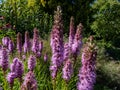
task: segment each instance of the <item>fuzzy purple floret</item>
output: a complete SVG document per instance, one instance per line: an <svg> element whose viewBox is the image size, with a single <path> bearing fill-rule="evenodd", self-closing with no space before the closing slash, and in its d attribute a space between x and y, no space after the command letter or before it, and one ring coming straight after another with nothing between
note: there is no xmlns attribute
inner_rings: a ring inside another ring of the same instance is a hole
<svg viewBox="0 0 120 90"><path fill-rule="evenodd" d="M63 62L63 53L64 55L63 51L64 53L63 39L63 31L62 16L62 12L60 6L58 6L57 9L56 13L55 11L54 19L54 23L51 34L51 41L50 45L51 43L52 53L51 66L50 67L51 73L53 80L55 78L59 67L60 67Z"/></svg>
<svg viewBox="0 0 120 90"><path fill-rule="evenodd" d="M35 57L31 55L29 58L28 63L28 69L31 71L33 71L36 65L36 58Z"/></svg>
<svg viewBox="0 0 120 90"><path fill-rule="evenodd" d="M69 81L73 73L73 66L71 61L70 60L69 58L65 63L65 64L63 68L63 72L62 70L63 74L62 76L65 81Z"/></svg>
<svg viewBox="0 0 120 90"><path fill-rule="evenodd" d="M45 63L48 59L48 56L46 52L44 55L44 61Z"/></svg>
<svg viewBox="0 0 120 90"><path fill-rule="evenodd" d="M3 46L6 46L8 48L10 38L8 37L4 37L3 36L2 41Z"/></svg>
<svg viewBox="0 0 120 90"><path fill-rule="evenodd" d="M21 90L37 90L37 81L35 79L34 73L31 71L30 71L25 75L24 80L24 81L21 87Z"/></svg>
<svg viewBox="0 0 120 90"><path fill-rule="evenodd" d="M13 52L14 48L14 44L11 39L10 41L9 39L9 43L8 46L9 52Z"/></svg>
<svg viewBox="0 0 120 90"><path fill-rule="evenodd" d="M10 85L10 87L13 87L14 81L15 77L16 79L16 74L14 72L10 72L10 74L9 72L6 78L7 80Z"/></svg>
<svg viewBox="0 0 120 90"><path fill-rule="evenodd" d="M93 90L94 85L96 81L96 77L95 66L96 57L97 53L95 49L94 51L94 47L90 46L93 44L89 44L87 45L83 48L82 59L82 66L80 70L79 69L79 73L78 77L79 75L79 80L77 86L78 90Z"/></svg>
<svg viewBox="0 0 120 90"><path fill-rule="evenodd" d="M8 53L7 49L3 48L1 52L1 57L0 64L2 65L0 65L2 69L4 72L8 69L9 65Z"/></svg>
<svg viewBox="0 0 120 90"><path fill-rule="evenodd" d="M24 48L24 53L26 53L30 51L31 45L30 41L29 32L27 30L25 33L25 40L23 48Z"/></svg>

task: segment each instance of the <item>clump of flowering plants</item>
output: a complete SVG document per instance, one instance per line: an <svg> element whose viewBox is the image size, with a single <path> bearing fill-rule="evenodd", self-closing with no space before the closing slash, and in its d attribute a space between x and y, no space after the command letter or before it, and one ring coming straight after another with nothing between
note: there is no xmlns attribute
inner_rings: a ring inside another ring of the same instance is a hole
<svg viewBox="0 0 120 90"><path fill-rule="evenodd" d="M33 34L33 38L30 38L29 33L28 31L25 32L25 36L20 33L17 34L16 41L13 40L7 36L2 39L2 44L0 44L0 89L5 90L77 90L75 89L82 90L93 90L93 85L94 87L96 77L95 66L96 55L95 46L92 42L92 38L90 38L88 43L84 45L82 53L81 50L83 44L82 39L83 26L80 22L75 31L74 17L71 17L70 24L70 29L69 36L66 41L67 42L64 42L63 35L63 25L62 10L60 6L58 6L56 11L55 12L53 25L51 33L50 42L46 40L40 40L40 34L38 29L34 27ZM82 61L80 58L80 52L82 55ZM82 62L82 66L80 67L81 62ZM79 66L80 70L78 71ZM77 80L78 75L79 77ZM79 75L76 74L78 74L79 71Z"/></svg>

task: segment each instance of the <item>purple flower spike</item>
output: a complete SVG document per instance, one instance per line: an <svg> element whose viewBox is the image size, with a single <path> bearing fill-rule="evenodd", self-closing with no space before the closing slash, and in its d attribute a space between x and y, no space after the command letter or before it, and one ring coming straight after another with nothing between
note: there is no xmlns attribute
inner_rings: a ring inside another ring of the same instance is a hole
<svg viewBox="0 0 120 90"><path fill-rule="evenodd" d="M72 48L72 45L74 40L75 32L74 21L74 17L71 17L70 21L70 25L69 36L69 47Z"/></svg>
<svg viewBox="0 0 120 90"><path fill-rule="evenodd" d="M32 49L32 50L35 55L38 51L39 53L39 32L35 27L34 32L33 38Z"/></svg>
<svg viewBox="0 0 120 90"><path fill-rule="evenodd" d="M77 30L75 36L74 41L72 45L72 53L75 59L77 59L75 58L79 55L81 47L82 47L82 31L83 27L81 23L77 26Z"/></svg>
<svg viewBox="0 0 120 90"><path fill-rule="evenodd" d="M8 46L9 52L13 52L14 48L14 44L12 40L9 40L9 42Z"/></svg>
<svg viewBox="0 0 120 90"><path fill-rule="evenodd" d="M1 58L0 62L2 69L4 72L8 69L9 65L8 53L7 49L3 48L1 52Z"/></svg>
<svg viewBox="0 0 120 90"><path fill-rule="evenodd" d="M46 52L44 55L44 61L45 63L48 59L48 56Z"/></svg>
<svg viewBox="0 0 120 90"><path fill-rule="evenodd" d="M3 46L6 46L8 48L10 38L8 37L3 37L2 42Z"/></svg>
<svg viewBox="0 0 120 90"><path fill-rule="evenodd" d="M16 72L16 66L19 59L18 58L14 58L13 62L10 66L11 73L12 72Z"/></svg>
<svg viewBox="0 0 120 90"><path fill-rule="evenodd" d="M65 81L68 82L70 79L73 73L73 66L71 61L70 60L69 58L65 63L65 64L63 68L63 76L62 76Z"/></svg>
<svg viewBox="0 0 120 90"><path fill-rule="evenodd" d="M17 49L20 54L22 51L22 36L20 32L18 32L17 37Z"/></svg>
<svg viewBox="0 0 120 90"><path fill-rule="evenodd" d="M35 79L34 73L31 71L30 71L25 75L24 80L24 81L21 87L21 90L37 90L37 81Z"/></svg>
<svg viewBox="0 0 120 90"><path fill-rule="evenodd" d="M52 60L50 68L52 77L54 80L57 74L58 69L61 65L63 62L63 53L64 55L63 51L64 53L63 38L63 30L62 15L62 11L60 6L58 6L57 9L57 11L55 11L54 20L54 24L52 28L51 37L51 41L50 45L51 43L52 53L52 58L51 62Z"/></svg>
<svg viewBox="0 0 120 90"><path fill-rule="evenodd" d="M16 74L12 72L8 73L8 74L6 78L8 82L9 83L11 88L13 87L14 83L14 79L16 78Z"/></svg>
<svg viewBox="0 0 120 90"><path fill-rule="evenodd" d="M35 57L31 55L28 61L28 69L31 71L33 71L36 65L36 58Z"/></svg>
<svg viewBox="0 0 120 90"><path fill-rule="evenodd" d="M24 49L24 53L26 53L30 51L31 46L30 41L29 32L27 31L25 32L25 36Z"/></svg>
<svg viewBox="0 0 120 90"><path fill-rule="evenodd" d="M23 74L24 70L22 62L18 60L16 66L16 70L15 71L17 75L17 77L21 79Z"/></svg>
<svg viewBox="0 0 120 90"><path fill-rule="evenodd" d="M96 76L95 67L95 63L97 54L95 46L91 39L90 38L90 42L86 43L83 49L82 56L82 66L80 70L79 69L79 73L78 77L79 75L79 80L77 86L78 90L93 90L94 85L96 81Z"/></svg>
<svg viewBox="0 0 120 90"><path fill-rule="evenodd" d="M65 43L64 46L64 60L67 60L69 58L70 54L70 48L68 43Z"/></svg>

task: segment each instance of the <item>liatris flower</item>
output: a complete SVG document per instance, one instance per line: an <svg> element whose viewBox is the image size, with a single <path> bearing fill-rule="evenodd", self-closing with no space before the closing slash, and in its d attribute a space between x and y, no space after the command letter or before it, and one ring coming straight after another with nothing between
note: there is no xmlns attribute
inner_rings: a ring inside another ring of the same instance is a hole
<svg viewBox="0 0 120 90"><path fill-rule="evenodd" d="M36 58L35 57L31 55L29 58L28 63L28 68L30 71L34 71L32 70L35 68L36 64Z"/></svg>
<svg viewBox="0 0 120 90"><path fill-rule="evenodd" d="M9 43L8 46L9 52L13 52L14 48L14 44L11 39L10 41L9 39Z"/></svg>
<svg viewBox="0 0 120 90"><path fill-rule="evenodd" d="M46 52L44 55L44 61L45 63L48 59L48 56Z"/></svg>
<svg viewBox="0 0 120 90"><path fill-rule="evenodd" d="M75 32L74 21L74 17L71 17L70 21L70 25L69 36L69 47L72 48L72 45L74 40Z"/></svg>
<svg viewBox="0 0 120 90"><path fill-rule="evenodd" d="M50 69L51 70L52 78L54 79L56 76L58 69L61 65L63 62L63 56L64 52L63 54L64 49L63 42L63 30L62 15L62 11L59 5L57 8L57 11L55 12L54 19L54 23L51 34L51 41L52 55L52 60L50 61L52 61Z"/></svg>
<svg viewBox="0 0 120 90"><path fill-rule="evenodd" d="M30 45L31 47L30 41L29 32L27 30L25 33L25 38L24 49L24 53L26 53L30 51Z"/></svg>
<svg viewBox="0 0 120 90"><path fill-rule="evenodd" d="M22 51L22 36L20 32L17 34L17 49L20 54Z"/></svg>
<svg viewBox="0 0 120 90"><path fill-rule="evenodd" d="M34 32L33 38L33 42L32 45L33 43L32 47L32 51L36 54L38 51L39 53L39 32L35 27Z"/></svg>
<svg viewBox="0 0 120 90"><path fill-rule="evenodd" d="M8 73L7 77L6 77L11 89L12 90L14 83L14 79L16 78L16 74L13 72L9 72L11 73Z"/></svg>
<svg viewBox="0 0 120 90"><path fill-rule="evenodd" d="M2 41L3 46L7 47L8 48L10 38L8 37L4 37L3 36Z"/></svg>
<svg viewBox="0 0 120 90"><path fill-rule="evenodd" d="M77 56L80 52L80 50L82 46L82 31L83 27L81 23L77 26L77 30L75 36L74 41L72 45L72 53L75 59L76 59Z"/></svg>
<svg viewBox="0 0 120 90"><path fill-rule="evenodd" d="M67 60L69 58L70 54L70 48L68 43L65 43L64 46L64 60Z"/></svg>
<svg viewBox="0 0 120 90"><path fill-rule="evenodd" d="M12 73L13 71L15 73L17 78L19 78L21 84L22 80L22 77L24 70L22 62L17 58L16 57L13 61L13 63L12 63L10 68Z"/></svg>
<svg viewBox="0 0 120 90"><path fill-rule="evenodd" d="M93 44L91 39L90 38L90 42L89 42L84 46L82 56L82 67L79 72L79 76L78 74L79 78L78 85L77 88L78 86L78 90L93 90L93 89L96 79L95 64L97 52L96 51L95 45Z"/></svg>
<svg viewBox="0 0 120 90"><path fill-rule="evenodd" d="M63 76L62 74L63 79L67 82L69 81L73 73L73 66L71 61L70 60L69 58L65 63L64 67L63 68Z"/></svg>
<svg viewBox="0 0 120 90"><path fill-rule="evenodd" d="M3 48L1 52L1 58L0 62L3 72L4 72L8 69L9 65L8 53L7 49Z"/></svg>
<svg viewBox="0 0 120 90"><path fill-rule="evenodd" d="M21 87L21 90L37 90L37 81L35 79L34 73L31 71L30 71L25 75L24 80L24 81Z"/></svg>
<svg viewBox="0 0 120 90"><path fill-rule="evenodd" d="M16 66L16 70L15 71L17 75L17 77L21 79L22 77L22 73L23 75L24 70L23 66L22 61L18 60Z"/></svg>
<svg viewBox="0 0 120 90"><path fill-rule="evenodd" d="M19 59L18 58L14 58L13 62L10 66L11 73L12 72L16 72L16 69L17 63Z"/></svg>

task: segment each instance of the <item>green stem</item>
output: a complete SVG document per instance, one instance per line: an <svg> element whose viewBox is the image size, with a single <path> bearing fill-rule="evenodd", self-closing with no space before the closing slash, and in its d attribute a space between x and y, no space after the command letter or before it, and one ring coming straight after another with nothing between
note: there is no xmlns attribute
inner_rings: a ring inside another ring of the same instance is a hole
<svg viewBox="0 0 120 90"><path fill-rule="evenodd" d="M66 80L65 83L65 90L68 90L68 84Z"/></svg>
<svg viewBox="0 0 120 90"><path fill-rule="evenodd" d="M53 90L56 90L56 79L53 79Z"/></svg>
<svg viewBox="0 0 120 90"><path fill-rule="evenodd" d="M6 72L4 70L3 73L4 81L3 79L4 85L3 86L4 90L7 90L7 86L6 77Z"/></svg>

